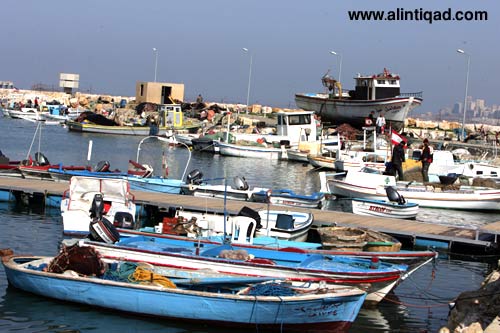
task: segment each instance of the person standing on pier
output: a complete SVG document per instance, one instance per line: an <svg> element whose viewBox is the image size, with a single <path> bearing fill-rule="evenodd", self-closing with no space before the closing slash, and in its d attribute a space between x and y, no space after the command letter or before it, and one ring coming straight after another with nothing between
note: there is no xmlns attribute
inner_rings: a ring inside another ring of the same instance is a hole
<svg viewBox="0 0 500 333"><path fill-rule="evenodd" d="M376 130L377 134L383 134L385 130L386 121L383 113L380 113L376 121Z"/></svg>
<svg viewBox="0 0 500 333"><path fill-rule="evenodd" d="M433 160L433 156L429 142L427 138L425 138L423 142L424 146L420 159L420 160L422 164L422 169L421 171L423 179L423 182L429 182L428 171L429 167Z"/></svg>
<svg viewBox="0 0 500 333"><path fill-rule="evenodd" d="M403 139L400 143L394 146L391 161L392 162L392 166L397 175L397 180L402 181L404 180L403 168L402 165L404 161L405 163L405 155L404 148L406 143Z"/></svg>

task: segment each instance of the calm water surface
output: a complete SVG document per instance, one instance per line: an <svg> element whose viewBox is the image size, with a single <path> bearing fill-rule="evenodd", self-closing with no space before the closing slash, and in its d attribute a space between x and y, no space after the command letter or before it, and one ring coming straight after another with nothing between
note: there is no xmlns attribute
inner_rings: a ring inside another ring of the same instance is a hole
<svg viewBox="0 0 500 333"><path fill-rule="evenodd" d="M350 332L435 332L447 322L448 303L462 291L477 289L498 258L491 256L467 256L441 253L434 266L428 264L399 285L389 297L374 309L362 309ZM161 321L150 318L144 318L50 300L19 291L7 286L3 268L0 268L0 332L215 332L236 332L215 327L177 321ZM319 190L319 180L316 172L309 167L294 163L225 157L193 153L188 171L198 168L204 173L206 178L215 178L245 176L250 186L277 188L289 188L301 193L311 193ZM56 255L62 236L62 224L59 210L20 206L13 203L0 203L0 248L11 248L18 253L41 255ZM101 160L110 160L112 168L126 170L129 158L135 160L140 137L130 137L78 134L57 126L49 126L42 129L41 150L51 162L76 165L87 164L87 148L90 139L94 142L90 164L94 165ZM35 125L25 121L0 118L0 150L12 159L25 159L35 131ZM181 178L189 155L186 149L174 149L156 142L145 141L141 146L140 161L154 166L156 170L160 170L162 153L167 153L170 177ZM418 216L418 220L462 226L479 225L500 220L499 214L473 213L423 209ZM349 210L347 200L328 203L327 208L337 210Z"/></svg>

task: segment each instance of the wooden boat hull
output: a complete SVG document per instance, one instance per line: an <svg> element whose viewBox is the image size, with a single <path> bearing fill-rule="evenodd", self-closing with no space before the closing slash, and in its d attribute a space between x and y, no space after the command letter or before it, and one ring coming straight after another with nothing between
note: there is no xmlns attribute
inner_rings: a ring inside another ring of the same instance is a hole
<svg viewBox="0 0 500 333"><path fill-rule="evenodd" d="M279 148L271 148L251 146L247 146L218 142L219 152L220 155L240 157L255 158L275 160L281 159L283 152L283 150Z"/></svg>
<svg viewBox="0 0 500 333"><path fill-rule="evenodd" d="M76 275L51 273L39 270L29 269L28 265L34 266L42 262L48 262L47 259L32 257L14 257L4 263L5 270L9 283L19 289L39 295L55 299L144 315L167 318L176 318L206 323L255 327L281 329L286 328L296 330L318 326L338 329L343 332L347 330L356 317L363 302L364 293L354 289L323 294L312 294L304 296L254 296L242 294L229 294L129 283Z"/></svg>
<svg viewBox="0 0 500 333"><path fill-rule="evenodd" d="M415 219L418 213L419 205L415 203L406 203L401 205L397 203L384 200L376 200L357 198L352 198L352 209L353 213L360 215L394 218L403 219Z"/></svg>
<svg viewBox="0 0 500 333"><path fill-rule="evenodd" d="M296 94L295 99L297 107L304 110L310 110L321 116L322 121L338 125L347 123L360 128L365 125L365 119L371 111L383 112L387 123L391 123L394 128L399 128L403 126L409 112L420 105L422 102L422 98L410 96L411 97L397 97L372 100L363 100L335 99L329 98L327 94L312 94Z"/></svg>
<svg viewBox="0 0 500 333"><path fill-rule="evenodd" d="M72 121L68 121L66 125L67 125L69 131L89 133L111 134L120 135L126 135L147 136L152 135L152 129L148 126L111 126L99 125L87 123L81 123ZM159 127L158 133L165 133L172 129L166 126L164 127ZM191 128L198 128L200 125L194 125L191 127L185 127L186 129Z"/></svg>

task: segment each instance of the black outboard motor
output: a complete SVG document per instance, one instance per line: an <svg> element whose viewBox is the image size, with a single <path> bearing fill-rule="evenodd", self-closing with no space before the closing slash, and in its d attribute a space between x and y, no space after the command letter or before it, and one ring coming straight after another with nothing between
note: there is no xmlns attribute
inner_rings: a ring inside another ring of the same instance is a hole
<svg viewBox="0 0 500 333"><path fill-rule="evenodd" d="M109 161L101 161L99 162L98 162L94 169L94 171L99 172L107 172L109 169L110 165Z"/></svg>
<svg viewBox="0 0 500 333"><path fill-rule="evenodd" d="M50 163L46 156L40 152L37 152L34 154L35 160L39 166L45 166L50 164Z"/></svg>
<svg viewBox="0 0 500 333"><path fill-rule="evenodd" d="M129 229L133 229L134 225L134 222L133 217L130 213L126 212L116 212L115 216L114 217L113 225L119 228Z"/></svg>
<svg viewBox="0 0 500 333"><path fill-rule="evenodd" d="M398 192L395 187L391 186L387 186L386 189L386 193L389 200L389 201L396 202L401 205L405 204L406 202L406 201L403 196L401 196Z"/></svg>
<svg viewBox="0 0 500 333"><path fill-rule="evenodd" d="M251 208L247 206L243 206L240 210L237 215L239 216L243 216L252 218L253 219L257 222L256 229L257 230L258 230L262 227L260 214L258 212Z"/></svg>
<svg viewBox="0 0 500 333"><path fill-rule="evenodd" d="M249 188L245 178L243 177L237 176L233 178L234 186L233 188L239 190L248 190Z"/></svg>
<svg viewBox="0 0 500 333"><path fill-rule="evenodd" d="M103 215L104 207L103 195L99 193L95 194L93 199L90 211L90 216L94 221L94 219L101 220Z"/></svg>
<svg viewBox="0 0 500 333"><path fill-rule="evenodd" d="M202 183L202 179L203 175L201 171L198 169L193 169L187 176L187 180L188 184L199 185Z"/></svg>
<svg viewBox="0 0 500 333"><path fill-rule="evenodd" d="M105 218L99 220L95 219L90 223L89 228L90 233L88 238L93 241L104 242L110 244L120 241L120 235L118 231L114 225L108 220Z"/></svg>

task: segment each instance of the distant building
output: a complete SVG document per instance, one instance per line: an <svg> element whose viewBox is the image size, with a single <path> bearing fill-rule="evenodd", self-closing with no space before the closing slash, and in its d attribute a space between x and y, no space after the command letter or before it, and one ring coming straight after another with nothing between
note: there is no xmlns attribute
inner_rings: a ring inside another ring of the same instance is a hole
<svg viewBox="0 0 500 333"><path fill-rule="evenodd" d="M73 93L73 89L78 89L79 87L79 74L61 73L60 72L59 81L59 88L63 88L64 92L68 94L72 94Z"/></svg>
<svg viewBox="0 0 500 333"><path fill-rule="evenodd" d="M184 84L174 83L152 82L137 82L136 87L136 102L139 103L147 102L159 104L172 104L176 101L182 102L184 99Z"/></svg>
<svg viewBox="0 0 500 333"><path fill-rule="evenodd" d="M12 81L0 81L0 89L14 89L14 86Z"/></svg>

